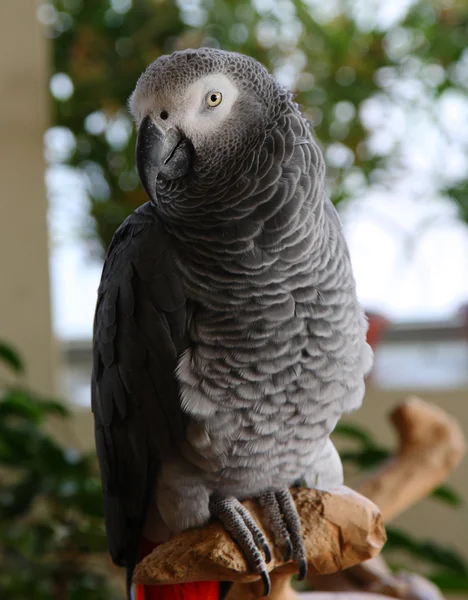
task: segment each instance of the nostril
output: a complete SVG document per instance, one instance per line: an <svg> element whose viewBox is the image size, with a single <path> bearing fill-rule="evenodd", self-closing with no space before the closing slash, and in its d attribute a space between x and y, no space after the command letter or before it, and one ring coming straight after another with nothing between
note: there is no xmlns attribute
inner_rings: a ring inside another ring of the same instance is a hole
<svg viewBox="0 0 468 600"><path fill-rule="evenodd" d="M162 120L166 120L168 117L168 112L165 110L164 110L160 113L160 117Z"/></svg>

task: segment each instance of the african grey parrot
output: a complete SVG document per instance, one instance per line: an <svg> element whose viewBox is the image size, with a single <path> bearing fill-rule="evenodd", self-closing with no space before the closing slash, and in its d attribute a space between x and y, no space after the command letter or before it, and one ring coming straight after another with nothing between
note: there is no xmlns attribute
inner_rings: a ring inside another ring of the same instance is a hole
<svg viewBox="0 0 468 600"><path fill-rule="evenodd" d="M160 57L141 75L129 104L138 129L136 156L138 173L150 201L138 209L118 228L106 256L95 315L92 396L97 448L103 485L107 534L112 558L131 575L144 540L157 544L179 530L204 525L216 516L238 543L253 571L262 576L267 594L269 583L266 567L271 555L265 538L239 500L257 498L276 543L286 556L297 560L301 576L306 572L300 522L288 488L301 481L310 487L328 488L342 483L342 463L329 437L342 413L359 408L364 392L364 378L373 358L366 340L367 321L357 300L349 256L338 216L324 189L325 162L307 123L292 98L258 62L241 54L203 48ZM198 598L211 597L207 587Z"/></svg>

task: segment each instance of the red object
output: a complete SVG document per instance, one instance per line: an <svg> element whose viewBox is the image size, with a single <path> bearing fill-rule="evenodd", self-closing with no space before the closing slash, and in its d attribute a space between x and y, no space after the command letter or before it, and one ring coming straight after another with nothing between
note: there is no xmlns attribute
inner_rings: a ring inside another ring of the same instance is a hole
<svg viewBox="0 0 468 600"><path fill-rule="evenodd" d="M375 351L383 336L383 335L390 325L390 322L387 318L380 314L368 311L366 314L368 319L369 325L367 336L367 341L373 350Z"/></svg>
<svg viewBox="0 0 468 600"><path fill-rule="evenodd" d="M219 600L220 586L220 582L216 581L208 581L206 582L192 582L177 584L146 586L138 584L136 586L136 600ZM151 552L157 545L143 537L140 547L140 560Z"/></svg>

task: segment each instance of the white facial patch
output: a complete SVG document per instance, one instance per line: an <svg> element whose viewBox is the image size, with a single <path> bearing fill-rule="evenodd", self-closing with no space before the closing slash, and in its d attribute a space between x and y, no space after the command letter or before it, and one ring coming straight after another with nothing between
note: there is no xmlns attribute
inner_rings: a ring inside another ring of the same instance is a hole
<svg viewBox="0 0 468 600"><path fill-rule="evenodd" d="M137 88L134 91L130 97L128 101L128 107L131 114L132 115L137 126L138 127L143 119L146 115L151 113L153 108L153 99L149 96L144 96L137 84Z"/></svg>
<svg viewBox="0 0 468 600"><path fill-rule="evenodd" d="M205 75L185 88L180 88L177 93L172 90L170 94L161 88L155 94L149 93L138 85L129 102L129 107L138 127L143 117L151 114L157 125L163 129L171 127L178 127L195 145L199 139L219 131L223 123L230 114L233 106L239 94L238 88L227 76L221 73ZM208 98L214 93L221 93L222 99L218 105L213 107L208 104ZM165 112L165 119L160 118Z"/></svg>
<svg viewBox="0 0 468 600"><path fill-rule="evenodd" d="M239 94L239 90L229 78L223 74L219 73L205 76L195 82L188 87L185 96L185 103L186 109L181 125L189 138L195 138L199 135L205 135L214 132L219 129L222 123L230 114L233 106ZM219 105L211 108L208 104L208 98L215 92L222 94L222 100Z"/></svg>

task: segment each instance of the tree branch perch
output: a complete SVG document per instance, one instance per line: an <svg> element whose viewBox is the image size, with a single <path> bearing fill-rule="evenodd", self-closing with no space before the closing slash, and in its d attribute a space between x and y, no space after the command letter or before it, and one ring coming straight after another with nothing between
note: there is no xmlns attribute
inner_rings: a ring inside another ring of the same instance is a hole
<svg viewBox="0 0 468 600"><path fill-rule="evenodd" d="M294 489L293 494L301 519L309 569L313 573L332 573L351 566L376 555L385 543L385 534L380 513L373 503L350 489L343 487L329 492L304 489ZM245 584L259 581L258 575L252 574L237 545L219 523L213 523L204 528L185 531L156 548L136 566L134 582L150 585L202 580L227 580ZM294 562L285 563L275 551L274 556L268 567L273 577L280 574L286 582L297 569ZM255 502L247 500L244 504L266 535L273 550L274 545L268 530L264 529L261 518L261 510ZM255 592L253 597L260 597L261 587Z"/></svg>
<svg viewBox="0 0 468 600"><path fill-rule="evenodd" d="M463 434L457 422L440 408L412 396L397 407L390 417L399 437L399 447L395 456L363 481L358 493L344 487L329 492L301 489L292 490L302 523L308 561L309 579L315 588L335 592L304 594L299 598L314 600L357 600L357 596L371 600L390 596L410 600L438 600L442 598L438 589L423 578L410 574L391 574L382 557L376 557L386 540L381 518L387 521L424 497L445 480L461 459L465 450ZM186 531L158 547L137 566L133 581L149 585L201 580L228 580L234 582L227 600L253 600L262 596L262 585L257 576L251 573L239 549L219 523L213 523L204 528ZM290 586L290 576L297 571L294 562L285 563L276 553L269 566L272 583L271 600L293 600L299 597ZM264 532L273 550L274 546L268 531L263 528L260 507L248 500L245 505ZM373 502L379 505L382 514Z"/></svg>
<svg viewBox="0 0 468 600"><path fill-rule="evenodd" d="M466 449L463 432L458 422L439 407L412 396L400 404L390 415L390 419L395 428L398 438L398 448L394 456L362 481L357 490L378 505L386 522L423 499L438 486L444 482L462 459ZM383 557L379 556L342 572L327 576L310 574L309 579L314 589L334 592L337 600L353 596L350 591L365 591L383 594L404 600L442 600L442 595L436 586L426 579L413 573L401 572L392 574ZM316 600L322 600L322 594L317 594Z"/></svg>
<svg viewBox="0 0 468 600"><path fill-rule="evenodd" d="M445 481L458 464L463 456L466 448L463 432L456 420L439 407L412 396L399 405L389 416L396 430L399 443L396 455L362 482L357 490L378 505L386 522L427 496L432 490Z"/></svg>

